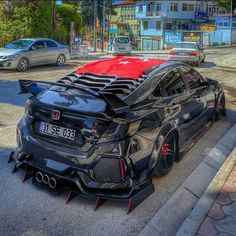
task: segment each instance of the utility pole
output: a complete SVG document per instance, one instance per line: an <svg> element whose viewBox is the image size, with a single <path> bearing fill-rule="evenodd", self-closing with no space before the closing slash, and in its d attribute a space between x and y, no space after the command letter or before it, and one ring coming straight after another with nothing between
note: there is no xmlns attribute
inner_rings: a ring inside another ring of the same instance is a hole
<svg viewBox="0 0 236 236"><path fill-rule="evenodd" d="M102 15L102 33L101 44L102 42L101 49L103 53L104 50L104 36L105 22L105 0L103 0L103 4Z"/></svg>
<svg viewBox="0 0 236 236"><path fill-rule="evenodd" d="M230 45L232 45L233 41L232 43L233 39L232 32L233 16L233 0L231 0L231 16L230 29Z"/></svg>
<svg viewBox="0 0 236 236"><path fill-rule="evenodd" d="M94 0L94 52L98 51L97 50L97 0Z"/></svg>

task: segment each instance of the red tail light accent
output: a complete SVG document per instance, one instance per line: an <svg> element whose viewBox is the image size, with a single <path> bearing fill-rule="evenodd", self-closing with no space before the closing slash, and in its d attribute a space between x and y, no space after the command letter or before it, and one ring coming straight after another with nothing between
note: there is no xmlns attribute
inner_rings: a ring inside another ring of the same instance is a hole
<svg viewBox="0 0 236 236"><path fill-rule="evenodd" d="M191 52L190 51L189 56L198 56L198 53L196 52Z"/></svg>
<svg viewBox="0 0 236 236"><path fill-rule="evenodd" d="M170 51L169 54L170 55L174 55L177 54L173 51Z"/></svg>
<svg viewBox="0 0 236 236"><path fill-rule="evenodd" d="M124 179L125 177L125 169L123 160L120 159L119 161L120 173L121 179Z"/></svg>

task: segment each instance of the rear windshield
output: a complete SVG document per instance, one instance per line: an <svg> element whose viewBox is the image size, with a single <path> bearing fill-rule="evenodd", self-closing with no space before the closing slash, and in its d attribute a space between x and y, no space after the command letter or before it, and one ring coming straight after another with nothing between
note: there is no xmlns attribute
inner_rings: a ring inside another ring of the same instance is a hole
<svg viewBox="0 0 236 236"><path fill-rule="evenodd" d="M196 49L196 45L192 43L179 43L175 45L174 48L183 48L192 49Z"/></svg>
<svg viewBox="0 0 236 236"><path fill-rule="evenodd" d="M115 43L124 44L128 44L129 42L129 38L127 37L117 37L119 38L115 38L114 42L115 40Z"/></svg>

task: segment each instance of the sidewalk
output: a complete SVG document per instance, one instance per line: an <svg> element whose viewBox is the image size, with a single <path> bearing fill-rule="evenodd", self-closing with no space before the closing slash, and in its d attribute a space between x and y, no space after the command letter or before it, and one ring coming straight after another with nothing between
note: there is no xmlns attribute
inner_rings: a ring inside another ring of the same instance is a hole
<svg viewBox="0 0 236 236"><path fill-rule="evenodd" d="M193 171L169 199L156 213L153 217L142 230L138 236L147 236L151 235L162 236L204 236L221 235L236 236L236 225L233 234L209 234L208 231L200 234L199 228L206 217L210 218L207 214L217 197L220 191L230 190L232 193L234 186L230 188L228 183L224 189L222 188L229 177L229 175L236 164L236 141L235 137L236 131L236 122L224 135L214 147L209 152L198 166ZM226 204L232 203L231 212L236 210L236 201L233 205L232 200ZM226 210L222 207L225 212L225 218L230 209ZM229 222L227 220L225 227L229 228L228 226ZM236 181L231 179L231 184ZM205 230L209 230L207 225ZM233 223L235 226L235 217ZM236 192L236 186L234 191ZM220 228L224 228L221 225ZM234 174L236 176L235 171Z"/></svg>
<svg viewBox="0 0 236 236"><path fill-rule="evenodd" d="M202 236L213 236L221 234L228 235L236 235L236 164L233 169L224 184L221 190L213 204L207 214L204 220L199 228L197 235Z"/></svg>

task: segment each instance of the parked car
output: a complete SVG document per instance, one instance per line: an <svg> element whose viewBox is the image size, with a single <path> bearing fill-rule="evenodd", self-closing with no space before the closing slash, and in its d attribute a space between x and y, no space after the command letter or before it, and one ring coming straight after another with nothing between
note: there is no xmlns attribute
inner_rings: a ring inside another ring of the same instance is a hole
<svg viewBox="0 0 236 236"><path fill-rule="evenodd" d="M38 65L52 64L56 64L57 66L61 66L65 64L66 60L69 58L69 54L68 47L57 42L53 40L45 38L24 38L26 39L21 39L11 42L7 44L2 48L0 48L0 68L7 69L15 69L19 71L26 71L30 67Z"/></svg>
<svg viewBox="0 0 236 236"><path fill-rule="evenodd" d="M192 63L197 66L199 66L201 62L204 62L205 60L205 55L204 51L197 42L180 42L176 44L173 49L170 50L168 58L169 60L180 61L185 62Z"/></svg>
<svg viewBox="0 0 236 236"><path fill-rule="evenodd" d="M125 54L131 54L132 50L132 45L129 37L125 36L117 36L115 37L114 37L112 45L114 55L115 54L120 54L118 55Z"/></svg>
<svg viewBox="0 0 236 236"><path fill-rule="evenodd" d="M183 155L212 122L225 115L225 98L223 89L217 81L205 77L188 65L178 62L144 58L116 57L91 63L62 78L57 82L51 82L27 80L20 80L21 93L29 93L33 94L26 102L25 114L17 125L17 149L10 155L9 162L15 160L14 172L20 168L26 169L24 180L31 177L34 184L57 193L62 188L69 188L68 201L78 194L96 198L96 208L106 199L128 200L128 212L154 191L152 180L152 175L165 175L170 171L175 161L180 161Z"/></svg>

